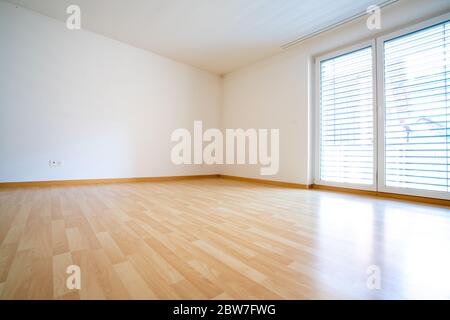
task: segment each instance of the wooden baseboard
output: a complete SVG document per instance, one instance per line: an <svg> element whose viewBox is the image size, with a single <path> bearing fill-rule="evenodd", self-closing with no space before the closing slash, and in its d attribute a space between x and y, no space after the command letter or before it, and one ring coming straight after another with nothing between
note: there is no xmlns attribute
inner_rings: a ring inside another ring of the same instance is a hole
<svg viewBox="0 0 450 320"><path fill-rule="evenodd" d="M329 186L319 185L313 184L311 189L322 190L354 194L362 195L366 195L378 197L409 201L424 203L445 206L450 206L450 200L433 198L417 196L407 195L392 193L374 191L362 190L346 188Z"/></svg>
<svg viewBox="0 0 450 320"><path fill-rule="evenodd" d="M398 194L382 192L362 190L313 184L313 185L302 184L278 181L227 175L215 174L210 175L169 176L155 177L116 178L96 179L64 180L39 181L21 182L0 182L0 188L33 187L79 185L106 184L121 183L152 182L178 181L211 178L221 178L238 181L256 183L281 187L300 189L312 189L346 193L372 196L417 202L437 205L450 206L450 200L425 197Z"/></svg>
<svg viewBox="0 0 450 320"><path fill-rule="evenodd" d="M18 182L0 182L0 188L27 187L57 186L68 185L78 185L101 184L126 183L143 182L156 182L173 181L188 180L208 178L217 178L221 175L215 174L210 175L200 175L178 176L147 177L123 178L90 179L68 180L60 180L40 181Z"/></svg>
<svg viewBox="0 0 450 320"><path fill-rule="evenodd" d="M294 183L278 181L268 180L264 179L250 178L237 176L225 175L220 175L221 178L239 181L257 183L269 185L283 187L301 189L309 189L310 187L309 185L303 184Z"/></svg>

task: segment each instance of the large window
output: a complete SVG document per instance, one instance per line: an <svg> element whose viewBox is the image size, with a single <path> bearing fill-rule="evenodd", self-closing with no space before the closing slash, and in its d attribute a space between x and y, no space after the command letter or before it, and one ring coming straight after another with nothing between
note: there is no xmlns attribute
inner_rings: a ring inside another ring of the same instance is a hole
<svg viewBox="0 0 450 320"><path fill-rule="evenodd" d="M326 60L320 62L320 151L321 155L320 162L320 178L325 181L331 181L341 183L363 184L372 185L374 181L374 146L373 139L374 133L373 86L372 47L371 46Z"/></svg>
<svg viewBox="0 0 450 320"><path fill-rule="evenodd" d="M386 187L392 187L449 192L450 100L450 23L447 22L384 42L384 130L385 134L384 145L384 179Z"/></svg>
<svg viewBox="0 0 450 320"><path fill-rule="evenodd" d="M371 44L317 59L318 81L318 127L316 183L347 187L444 198L449 199L450 185L450 22L447 15L426 24L379 38ZM375 48L378 56L373 59ZM373 79L378 78L378 83Z"/></svg>

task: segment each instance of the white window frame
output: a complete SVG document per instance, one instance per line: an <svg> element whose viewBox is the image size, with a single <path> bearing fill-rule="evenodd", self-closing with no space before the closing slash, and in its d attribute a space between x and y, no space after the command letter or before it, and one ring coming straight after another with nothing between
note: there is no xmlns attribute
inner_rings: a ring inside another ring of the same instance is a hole
<svg viewBox="0 0 450 320"><path fill-rule="evenodd" d="M384 142L384 111L385 107L384 96L384 43L389 40L421 30L444 22L450 20L450 12L422 22L370 40L339 50L323 55L319 56L315 58L315 80L314 126L314 183L320 185L372 191L444 199L450 200L450 192L434 191L393 187L386 186L384 174L384 151L385 147ZM320 179L320 84L321 80L320 65L321 61L327 60L368 47L372 47L373 61L373 79L374 141L374 170L373 185L368 185L344 183L325 181Z"/></svg>
<svg viewBox="0 0 450 320"><path fill-rule="evenodd" d="M376 74L376 46L375 39L369 41L361 42L355 45L320 56L315 59L316 88L315 93L315 134L314 132L315 140L314 181L315 184L329 186L363 190L376 191L377 183L377 119L377 104L376 99L377 97L375 88L377 83ZM321 121L320 114L320 99L321 71L320 73L321 62L360 50L368 47L372 47L372 79L374 88L373 89L373 137L374 141L373 150L373 161L374 165L373 172L373 185L362 184L343 183L320 180L320 125Z"/></svg>
<svg viewBox="0 0 450 320"><path fill-rule="evenodd" d="M385 179L385 165L384 161L385 155L384 119L385 103L384 98L385 94L384 87L384 43L395 38L409 34L450 20L450 13L448 13L434 18L388 34L381 36L376 39L377 47L377 65L376 63L378 83L377 84L377 100L379 101L378 110L378 137L379 141L378 146L378 191L382 192L417 196L446 199L450 199L450 192L436 191L423 190L408 188L390 187L386 186Z"/></svg>

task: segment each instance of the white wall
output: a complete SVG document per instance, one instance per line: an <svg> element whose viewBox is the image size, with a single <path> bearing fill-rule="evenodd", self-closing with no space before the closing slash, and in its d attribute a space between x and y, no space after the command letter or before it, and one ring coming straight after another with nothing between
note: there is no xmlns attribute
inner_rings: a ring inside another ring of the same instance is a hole
<svg viewBox="0 0 450 320"><path fill-rule="evenodd" d="M366 28L364 18L304 42L296 47L227 75L224 80L215 75L86 31L69 31L63 23L0 1L0 182L72 179L139 177L219 173L299 183L312 183L311 110L313 106L313 57L449 11L449 0L402 0L382 12L382 31L373 33ZM193 120L203 120L206 127L239 128L280 128L280 171L273 177L259 175L259 165L238 165L218 167L203 165L175 166L170 160L170 150L174 144L170 140L171 131L180 127L192 128ZM50 159L64 161L64 167L50 168L47 164Z"/></svg>
<svg viewBox="0 0 450 320"><path fill-rule="evenodd" d="M277 180L304 184L312 183L312 132L311 122L312 118L314 73L313 58L325 52L351 45L370 38L450 11L450 0L402 0L382 10L382 29L378 31L369 31L366 26L366 18L362 18L304 42L293 48L275 56L231 73L226 76L224 82L224 98L222 114L222 128L280 128L280 169L277 175L269 177L259 175L259 166L251 165L227 166L223 167L222 174Z"/></svg>
<svg viewBox="0 0 450 320"><path fill-rule="evenodd" d="M171 142L170 135L173 130L180 127L192 128L194 120L203 120L206 127L219 127L222 92L222 80L217 76L200 70L86 31L69 31L63 23L1 1L0 2L0 182L72 179L166 176L217 173L219 168L210 166L174 166L170 159ZM51 159L64 161L64 167L50 168L47 162Z"/></svg>

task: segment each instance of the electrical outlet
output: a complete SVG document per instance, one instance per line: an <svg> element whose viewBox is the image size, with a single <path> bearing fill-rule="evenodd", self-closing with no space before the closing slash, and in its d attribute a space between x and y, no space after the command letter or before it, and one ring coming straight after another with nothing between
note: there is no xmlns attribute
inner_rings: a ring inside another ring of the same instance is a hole
<svg viewBox="0 0 450 320"><path fill-rule="evenodd" d="M49 160L49 166L52 167L61 167L63 165L63 161L59 160Z"/></svg>

